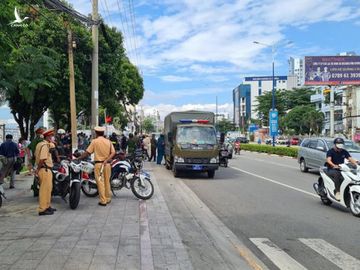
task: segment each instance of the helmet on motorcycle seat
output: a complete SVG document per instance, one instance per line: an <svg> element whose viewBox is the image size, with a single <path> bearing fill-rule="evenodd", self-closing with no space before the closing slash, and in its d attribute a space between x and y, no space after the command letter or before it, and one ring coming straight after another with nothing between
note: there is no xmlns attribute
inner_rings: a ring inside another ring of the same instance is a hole
<svg viewBox="0 0 360 270"><path fill-rule="evenodd" d="M337 144L344 144L345 143L343 138L336 138L335 140L334 138L334 142L335 146Z"/></svg>

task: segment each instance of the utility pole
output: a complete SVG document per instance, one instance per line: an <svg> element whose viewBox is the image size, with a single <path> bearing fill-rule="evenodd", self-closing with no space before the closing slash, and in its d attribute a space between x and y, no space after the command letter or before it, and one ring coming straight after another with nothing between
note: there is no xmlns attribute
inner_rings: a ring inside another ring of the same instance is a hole
<svg viewBox="0 0 360 270"><path fill-rule="evenodd" d="M217 122L218 112L218 96L216 96L216 107L215 122L215 127L217 132L218 126L217 127L218 122L217 124L218 120Z"/></svg>
<svg viewBox="0 0 360 270"><path fill-rule="evenodd" d="M74 67L73 56L73 47L74 49L76 45L77 44L73 43L72 32L69 26L68 27L68 50L69 72L69 80L70 98L70 102L71 124L71 128L72 148L72 152L74 152L77 148L78 144L77 143L77 129L76 112L76 108L75 87Z"/></svg>
<svg viewBox="0 0 360 270"><path fill-rule="evenodd" d="M93 44L92 61L92 80L91 103L91 127L92 129L96 126L98 125L98 95L99 97L98 88L98 56L99 52L98 43L98 0L92 0L92 21L93 19L94 23L92 26L92 40Z"/></svg>
<svg viewBox="0 0 360 270"><path fill-rule="evenodd" d="M334 87L331 86L330 89L330 137L333 138L334 136Z"/></svg>

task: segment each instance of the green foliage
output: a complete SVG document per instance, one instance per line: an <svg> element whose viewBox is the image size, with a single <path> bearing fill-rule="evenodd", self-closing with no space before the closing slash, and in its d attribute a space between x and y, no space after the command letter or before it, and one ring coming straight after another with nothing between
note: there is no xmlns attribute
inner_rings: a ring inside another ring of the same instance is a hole
<svg viewBox="0 0 360 270"><path fill-rule="evenodd" d="M145 117L143 121L142 126L146 133L150 133L155 131L154 119L151 117Z"/></svg>
<svg viewBox="0 0 360 270"><path fill-rule="evenodd" d="M285 131L288 130L293 130L297 134L313 134L311 133L319 134L321 130L324 118L323 113L317 111L313 105L309 105L305 106L298 106L291 110L286 116L281 119L281 125Z"/></svg>
<svg viewBox="0 0 360 270"><path fill-rule="evenodd" d="M82 118L89 119L91 112L91 62L92 46L90 29L66 15L53 12L39 5L37 11L19 0L0 1L0 21L1 25L0 36L0 98L5 97L20 128L21 136L26 138L33 135L34 126L42 116L43 112L49 109L55 127L70 129L69 82L67 27L72 30L76 46L74 51L75 87L77 112L82 114ZM107 109L107 114L112 116L117 127L124 127L128 121L125 111L125 106L129 104L136 105L143 96L144 89L142 77L136 67L130 62L125 53L122 34L114 28L103 26L99 32L99 105ZM19 7L21 15L31 17L27 22L27 27L11 27L8 23L14 20L14 6Z"/></svg>
<svg viewBox="0 0 360 270"><path fill-rule="evenodd" d="M275 97L275 106L279 113L279 118L285 116L286 112L298 106L305 106L310 104L310 96L316 92L307 88L299 88L301 89L287 90L277 90ZM269 111L272 107L272 92L267 92L257 98L258 104L255 108L255 110L261 117L263 125L268 125L268 121Z"/></svg>
<svg viewBox="0 0 360 270"><path fill-rule="evenodd" d="M268 145L248 144L242 144L240 149L244 150L263 153L274 154L282 156L297 157L298 152L298 148L296 147L289 147L277 146L275 147Z"/></svg>
<svg viewBox="0 0 360 270"><path fill-rule="evenodd" d="M225 133L229 131L234 131L235 129L235 127L233 123L229 120L224 118L225 119L219 120L217 124L217 128L219 132L223 132Z"/></svg>

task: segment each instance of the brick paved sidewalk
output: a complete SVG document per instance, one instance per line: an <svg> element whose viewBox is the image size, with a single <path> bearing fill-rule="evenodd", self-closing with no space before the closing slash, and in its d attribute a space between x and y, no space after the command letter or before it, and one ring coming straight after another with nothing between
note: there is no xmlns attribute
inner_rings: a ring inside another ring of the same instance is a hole
<svg viewBox="0 0 360 270"><path fill-rule="evenodd" d="M157 183L154 178L155 193L151 200L145 202L138 200L129 190L119 191L118 197L114 197L111 204L106 207L97 206L98 198L88 198L82 194L79 206L76 210L71 210L67 204L59 198L53 198L52 205L59 210L52 216L38 216L36 211L37 199L33 197L30 188L33 177L22 175L16 183L16 190L4 189L9 198L0 210L0 269L97 269L192 269L191 263Z"/></svg>

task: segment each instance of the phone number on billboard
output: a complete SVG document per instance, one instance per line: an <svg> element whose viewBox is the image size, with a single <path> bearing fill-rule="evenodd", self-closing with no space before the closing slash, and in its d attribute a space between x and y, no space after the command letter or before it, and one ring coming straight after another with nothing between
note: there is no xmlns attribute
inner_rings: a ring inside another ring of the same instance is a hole
<svg viewBox="0 0 360 270"><path fill-rule="evenodd" d="M333 79L340 78L360 78L360 73L332 73L331 76L331 78L335 78Z"/></svg>

